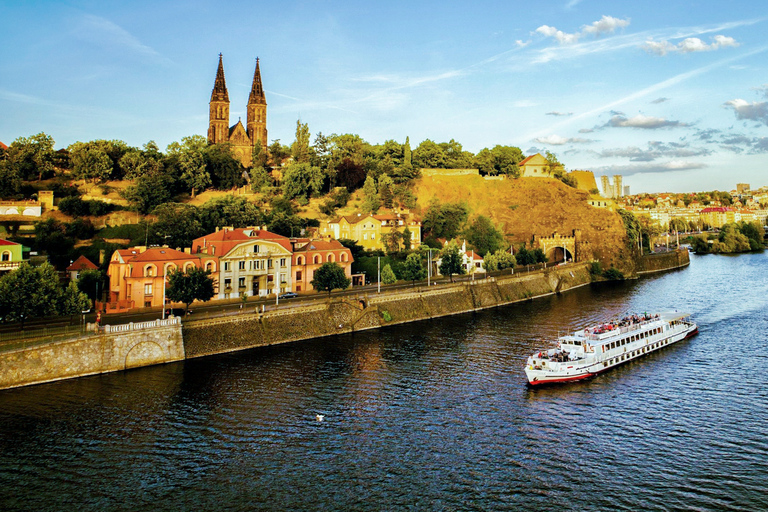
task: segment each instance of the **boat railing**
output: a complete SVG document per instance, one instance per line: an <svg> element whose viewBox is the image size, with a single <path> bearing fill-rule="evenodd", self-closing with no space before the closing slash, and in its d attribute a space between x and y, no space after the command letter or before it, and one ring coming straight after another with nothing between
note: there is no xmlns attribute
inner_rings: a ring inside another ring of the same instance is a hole
<svg viewBox="0 0 768 512"><path fill-rule="evenodd" d="M590 330L585 328L585 337L590 340L597 341L613 336L626 333L633 331L638 330L643 326L658 320L657 318L650 318L652 319L645 320L625 326L618 327L599 333L587 332Z"/></svg>

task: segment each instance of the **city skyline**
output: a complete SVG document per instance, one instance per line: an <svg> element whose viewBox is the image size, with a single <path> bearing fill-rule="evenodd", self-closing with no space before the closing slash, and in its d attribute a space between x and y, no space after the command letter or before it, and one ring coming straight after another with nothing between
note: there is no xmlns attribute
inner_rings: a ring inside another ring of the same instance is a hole
<svg viewBox="0 0 768 512"><path fill-rule="evenodd" d="M550 150L570 169L589 169L599 176L620 174L633 193L732 190L739 181L762 185L768 144L768 82L765 78L768 46L763 40L768 12L758 12L753 2L650 2L622 5L605 1L565 0L535 7L521 2L479 2L468 12L464 3L394 2L361 8L341 2L269 4L229 3L225 13L205 2L138 2L126 5L85 1L41 1L9 4L0 23L0 40L6 50L0 64L0 141L7 143L43 131L55 138L57 148L92 139L120 139L135 147L154 139L162 149L185 136L207 133L208 101L219 57L222 52L232 106L230 124L243 119L256 57L260 57L267 102L269 139L291 144L297 119L308 124L311 134L356 133L372 144L409 137L413 148L426 139L442 142L454 139L472 153L497 144L519 146L526 155Z"/></svg>

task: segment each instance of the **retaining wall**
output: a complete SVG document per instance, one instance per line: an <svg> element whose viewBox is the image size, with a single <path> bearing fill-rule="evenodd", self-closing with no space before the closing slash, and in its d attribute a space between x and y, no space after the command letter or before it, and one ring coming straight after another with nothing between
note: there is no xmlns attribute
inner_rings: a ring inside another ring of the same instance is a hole
<svg viewBox="0 0 768 512"><path fill-rule="evenodd" d="M22 386L127 369L181 360L185 358L180 321L172 320L153 322L151 327L131 329L124 328L117 332L100 332L74 339L0 353L0 389Z"/></svg>
<svg viewBox="0 0 768 512"><path fill-rule="evenodd" d="M184 321L183 334L186 358L196 357L374 328L479 310L551 294L587 284L591 281L586 264L574 264L530 273L427 287L416 287L410 292L401 290L396 292L332 299L326 303L304 307L296 307L262 313L253 312L227 318L192 320Z"/></svg>
<svg viewBox="0 0 768 512"><path fill-rule="evenodd" d="M683 267L690 264L689 252L685 249L677 249L679 250L669 252L644 255L638 259L636 270L637 275L649 274Z"/></svg>

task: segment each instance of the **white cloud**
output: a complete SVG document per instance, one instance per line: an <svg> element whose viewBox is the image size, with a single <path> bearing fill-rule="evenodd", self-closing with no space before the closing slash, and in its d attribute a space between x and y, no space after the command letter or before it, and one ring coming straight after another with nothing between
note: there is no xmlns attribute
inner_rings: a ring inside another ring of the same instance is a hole
<svg viewBox="0 0 768 512"><path fill-rule="evenodd" d="M571 33L567 33L547 25L543 25L537 28L535 32L545 36L553 38L563 45L574 44L583 36L588 35L599 36L603 34L613 33L618 28L623 28L629 25L630 19L621 19L610 16L603 15L601 19L592 23L593 24L583 26L581 32Z"/></svg>
<svg viewBox="0 0 768 512"><path fill-rule="evenodd" d="M711 44L706 43L697 37L688 37L676 45L666 40L656 41L649 39L642 47L646 52L662 56L672 53L690 53L716 50L722 48L740 46L732 37L720 35L715 35Z"/></svg>
<svg viewBox="0 0 768 512"><path fill-rule="evenodd" d="M618 28L626 28L630 23L630 19L621 19L610 16L603 15L601 19L592 23L592 24L584 27L582 31L584 33L590 34L598 36L599 35L613 32Z"/></svg>
<svg viewBox="0 0 768 512"><path fill-rule="evenodd" d="M620 174L626 177L636 174L647 173L660 173L682 171L707 168L706 164L698 162L680 161L679 160L662 163L651 163L607 166L594 169L597 174Z"/></svg>
<svg viewBox="0 0 768 512"><path fill-rule="evenodd" d="M647 116L640 114L629 119L622 115L615 115L607 122L605 126L614 127L622 127L648 129L655 129L682 126L687 126L686 124L679 121L673 121L659 117Z"/></svg>
<svg viewBox="0 0 768 512"><path fill-rule="evenodd" d="M570 143L590 143L594 141L582 138L567 138L557 135L553 134L545 137L540 137L533 139L533 142L544 144L553 145L562 145Z"/></svg>
<svg viewBox="0 0 768 512"><path fill-rule="evenodd" d="M551 112L548 112L544 115L557 116L569 116L573 115L573 112L569 112L565 113L566 112L553 111L549 111Z"/></svg>
<svg viewBox="0 0 768 512"><path fill-rule="evenodd" d="M523 48L529 45L530 43L530 41L525 41L525 42L521 40L516 40L515 43L518 48Z"/></svg>
<svg viewBox="0 0 768 512"><path fill-rule="evenodd" d="M733 109L738 120L753 120L758 121L768 126L768 102L751 102L741 99L735 99L729 101L724 104L724 107Z"/></svg>
<svg viewBox="0 0 768 512"><path fill-rule="evenodd" d="M110 44L127 49L138 54L161 60L166 61L159 53L152 48L144 44L126 30L108 19L98 16L88 14L83 16L81 22L75 31L76 37L84 40L88 40L99 45Z"/></svg>
<svg viewBox="0 0 768 512"><path fill-rule="evenodd" d="M664 102L669 101L669 98L664 97L660 97L650 102L653 104L659 104Z"/></svg>

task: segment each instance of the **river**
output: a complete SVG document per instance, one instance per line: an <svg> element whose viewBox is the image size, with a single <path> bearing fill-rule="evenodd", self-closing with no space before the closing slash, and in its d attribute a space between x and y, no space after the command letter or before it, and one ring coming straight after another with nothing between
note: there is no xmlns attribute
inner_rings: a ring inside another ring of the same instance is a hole
<svg viewBox="0 0 768 512"><path fill-rule="evenodd" d="M305 342L0 392L0 511L269 510L346 511L395 510L768 510L768 346L768 253L731 256L692 256L690 267L630 282L590 285L564 294L480 312ZM561 333L627 313L673 309L690 311L701 334L584 382L550 388L529 389L522 368L527 356Z"/></svg>

